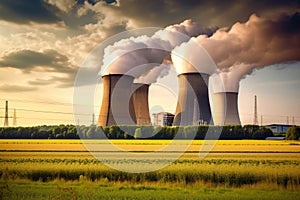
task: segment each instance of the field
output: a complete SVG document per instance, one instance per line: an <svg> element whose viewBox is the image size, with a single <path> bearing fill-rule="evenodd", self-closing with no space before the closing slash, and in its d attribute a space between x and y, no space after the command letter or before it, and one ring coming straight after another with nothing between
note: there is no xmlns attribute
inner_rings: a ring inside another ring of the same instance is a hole
<svg viewBox="0 0 300 200"><path fill-rule="evenodd" d="M167 140L115 140L111 141L101 140L0 140L0 171L1 175L0 188L0 199L200 199L298 199L300 192L300 142L290 141L242 140L229 140L217 141L215 146L211 150L204 158L199 158L199 152L207 142L194 140L185 153L179 151L180 146L188 145L189 141L177 141L173 143ZM106 163L119 167L131 167L146 166L154 163L161 164L178 152L183 153L178 160L171 160L169 165L159 170L143 173L129 173L116 170L104 164L93 156L100 154L107 153L111 159L104 158ZM162 151L157 158L151 160L122 157L121 149L139 154L148 153L161 149L168 144L173 145L170 151ZM98 149L92 154L86 150L88 146L97 144L104 147L110 143L111 142L118 147L121 151L106 151L102 152Z"/></svg>

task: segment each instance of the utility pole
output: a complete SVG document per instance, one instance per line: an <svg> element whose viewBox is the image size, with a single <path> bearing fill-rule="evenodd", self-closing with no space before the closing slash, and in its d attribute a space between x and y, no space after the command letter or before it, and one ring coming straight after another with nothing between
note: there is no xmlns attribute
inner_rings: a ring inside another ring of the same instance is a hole
<svg viewBox="0 0 300 200"><path fill-rule="evenodd" d="M254 99L254 118L253 123L254 125L258 125L258 121L257 106L257 97L255 94Z"/></svg>
<svg viewBox="0 0 300 200"><path fill-rule="evenodd" d="M292 116L292 125L295 126L295 123L294 116Z"/></svg>
<svg viewBox="0 0 300 200"><path fill-rule="evenodd" d="M17 120L16 109L14 109L13 122L13 126L16 127L17 125Z"/></svg>
<svg viewBox="0 0 300 200"><path fill-rule="evenodd" d="M289 116L287 116L287 121L286 122L288 126L289 124Z"/></svg>
<svg viewBox="0 0 300 200"><path fill-rule="evenodd" d="M8 127L9 126L8 117L8 101L6 101L5 110L5 114L4 127Z"/></svg>
<svg viewBox="0 0 300 200"><path fill-rule="evenodd" d="M261 126L263 126L263 115L261 115Z"/></svg>

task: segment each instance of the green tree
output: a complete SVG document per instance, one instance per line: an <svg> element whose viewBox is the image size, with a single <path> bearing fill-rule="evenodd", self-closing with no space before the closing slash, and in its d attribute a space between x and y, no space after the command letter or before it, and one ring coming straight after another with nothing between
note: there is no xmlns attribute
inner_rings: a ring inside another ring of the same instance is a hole
<svg viewBox="0 0 300 200"><path fill-rule="evenodd" d="M141 128L136 128L134 135L134 138L137 139L142 138L142 133Z"/></svg>
<svg viewBox="0 0 300 200"><path fill-rule="evenodd" d="M87 138L92 139L98 139L95 129L95 126L90 126L87 131L86 134Z"/></svg>
<svg viewBox="0 0 300 200"><path fill-rule="evenodd" d="M142 126L140 127L142 136L140 137L147 138L151 138L153 135L153 126Z"/></svg>
<svg viewBox="0 0 300 200"><path fill-rule="evenodd" d="M66 135L66 139L78 139L79 138L77 134L77 130L75 126L68 126L67 134Z"/></svg>
<svg viewBox="0 0 300 200"><path fill-rule="evenodd" d="M106 132L104 131L107 131L107 128L103 128L102 126L96 126L95 131L98 139L107 139L106 136Z"/></svg>
<svg viewBox="0 0 300 200"><path fill-rule="evenodd" d="M252 139L264 139L268 137L272 137L274 136L272 130L268 128L264 127L260 127L259 129L252 134Z"/></svg>
<svg viewBox="0 0 300 200"><path fill-rule="evenodd" d="M300 140L300 127L296 126L291 126L293 127L288 128L286 132L286 139L289 140Z"/></svg>

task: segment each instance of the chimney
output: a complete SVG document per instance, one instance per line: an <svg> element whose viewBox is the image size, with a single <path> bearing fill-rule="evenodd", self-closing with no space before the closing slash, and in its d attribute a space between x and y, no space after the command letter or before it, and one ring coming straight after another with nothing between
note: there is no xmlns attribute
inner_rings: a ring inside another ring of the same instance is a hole
<svg viewBox="0 0 300 200"><path fill-rule="evenodd" d="M178 75L179 87L178 100L175 115L174 121L173 125L182 125L182 126L198 124L212 124L211 110L210 108L208 92L208 81L209 75L204 73L196 73L183 73Z"/></svg>
<svg viewBox="0 0 300 200"><path fill-rule="evenodd" d="M133 101L131 97L132 93L132 88L134 77L126 75L120 74L111 74L102 76L103 82L103 98L99 117L98 121L98 125L102 126L123 125L135 125L136 123L135 115L134 110Z"/></svg>
<svg viewBox="0 0 300 200"><path fill-rule="evenodd" d="M213 118L216 125L239 125L241 124L238 111L238 93L236 92L216 92L218 93L214 93L214 102L213 100L214 109Z"/></svg>
<svg viewBox="0 0 300 200"><path fill-rule="evenodd" d="M137 124L138 125L151 125L151 121L149 111L148 98L149 86L148 84L140 83L134 83L133 86L133 92L134 90L132 97L133 99L134 111Z"/></svg>

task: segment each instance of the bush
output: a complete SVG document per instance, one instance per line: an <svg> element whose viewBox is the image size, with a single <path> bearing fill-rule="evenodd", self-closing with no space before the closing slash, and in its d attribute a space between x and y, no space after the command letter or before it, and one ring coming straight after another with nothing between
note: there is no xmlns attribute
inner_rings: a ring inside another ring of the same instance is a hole
<svg viewBox="0 0 300 200"><path fill-rule="evenodd" d="M291 126L293 127L288 128L286 132L286 139L289 140L300 140L300 127L296 126Z"/></svg>
<svg viewBox="0 0 300 200"><path fill-rule="evenodd" d="M135 131L134 136L135 139L139 139L143 137L142 136L141 128L137 128Z"/></svg>
<svg viewBox="0 0 300 200"><path fill-rule="evenodd" d="M264 127L260 127L259 129L252 134L252 139L264 139L268 137L272 137L274 136L272 130L268 128Z"/></svg>

